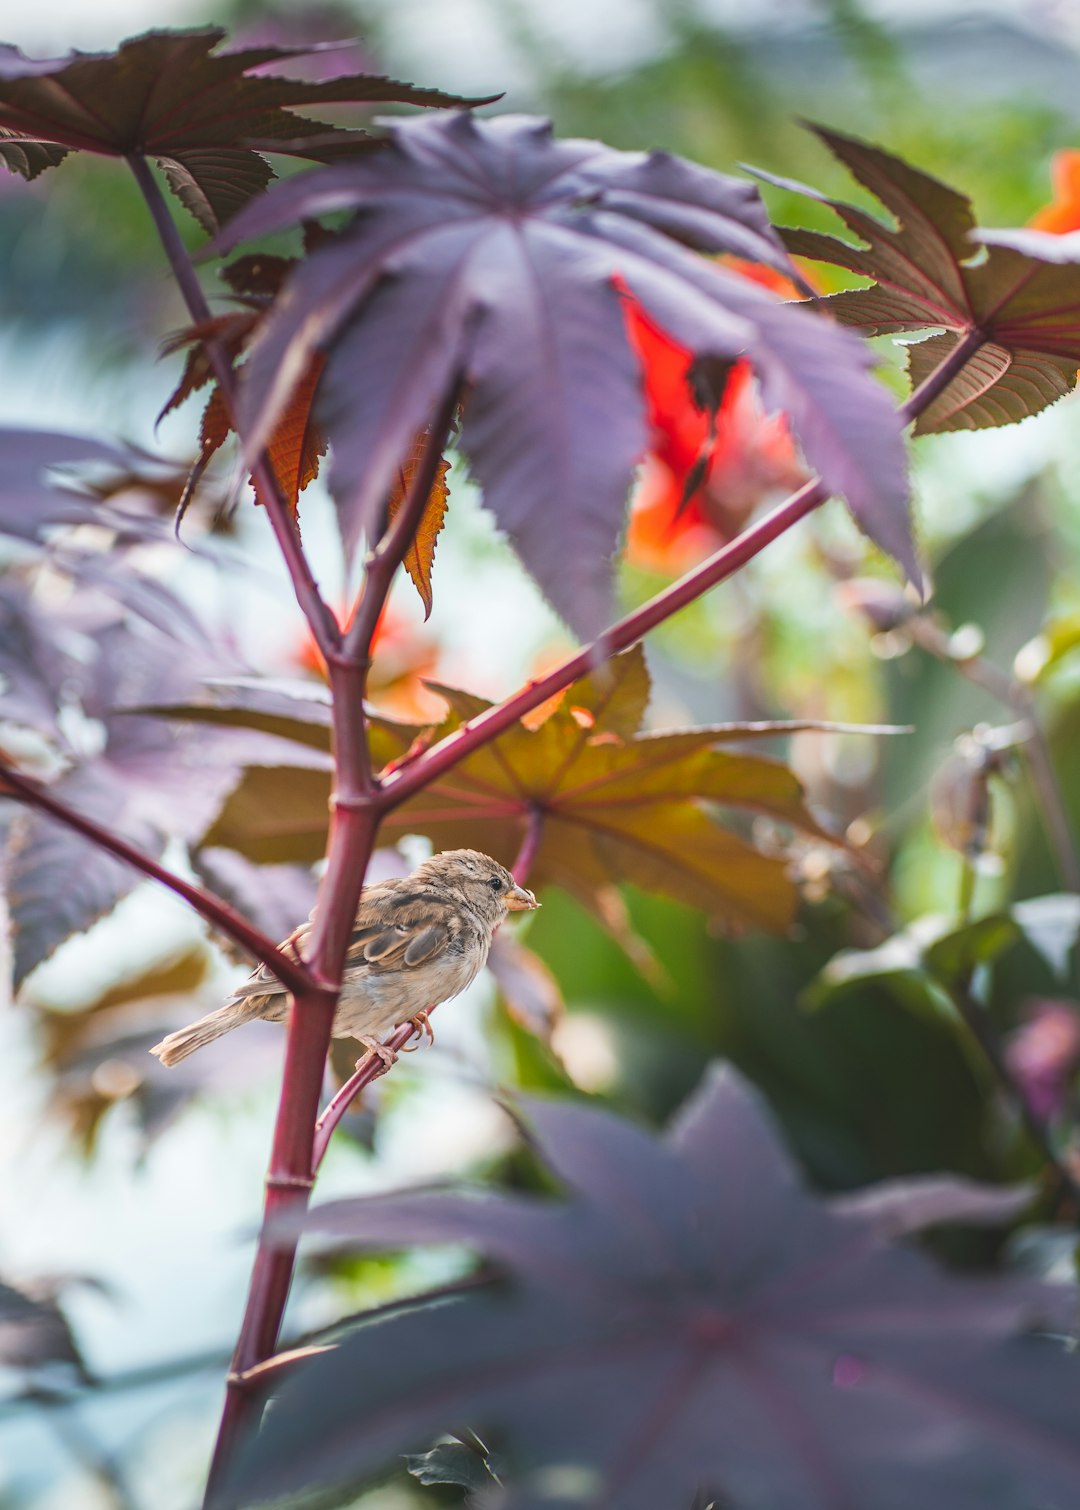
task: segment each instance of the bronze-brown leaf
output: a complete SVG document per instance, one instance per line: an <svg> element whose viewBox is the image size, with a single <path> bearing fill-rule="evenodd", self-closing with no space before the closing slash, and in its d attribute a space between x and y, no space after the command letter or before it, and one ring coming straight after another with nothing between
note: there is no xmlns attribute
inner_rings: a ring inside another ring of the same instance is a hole
<svg viewBox="0 0 1080 1510"><path fill-rule="evenodd" d="M980 249L972 204L964 195L877 147L820 127L812 128L825 145L895 218L892 226L853 206L788 181L762 177L829 205L864 246L813 230L790 229L781 233L789 250L873 280L871 287L846 290L821 300L822 309L866 336L933 330L944 331L908 346L908 372L914 390L963 342L971 349L963 366L920 415L916 434L1000 426L1037 413L1072 389L1080 361L1080 296L1074 268L1035 253L1036 237L1024 246L994 245Z"/></svg>
<svg viewBox="0 0 1080 1510"><path fill-rule="evenodd" d="M432 608L432 593L431 576L437 540L443 526L448 502L448 460L442 457L413 541L405 555L403 563L420 596L425 608L425 619L429 618ZM388 516L392 522L403 502L408 496L428 442L428 432L424 429L415 436L406 459L400 469L389 499Z"/></svg>
<svg viewBox="0 0 1080 1510"><path fill-rule="evenodd" d="M612 883L629 883L689 904L728 926L784 930L793 919L798 895L782 853L760 851L748 834L747 815L759 814L825 838L806 806L798 780L782 762L722 746L762 735L759 726L710 727L657 734L637 733L649 691L643 653L638 646L575 684L559 708L537 730L518 723L388 815L382 831L424 834L436 848L479 847L507 864L514 860L530 822L539 821L539 841L529 874L530 885L558 884L579 898L607 927ZM325 846L329 776L323 771L250 768L204 841L236 849L260 861L320 859ZM489 704L456 689L437 688L452 708L435 737L443 737ZM394 750L393 725L383 720L378 729L379 750L387 764L408 750L417 730L403 725ZM743 814L742 833L720 821L721 808Z"/></svg>

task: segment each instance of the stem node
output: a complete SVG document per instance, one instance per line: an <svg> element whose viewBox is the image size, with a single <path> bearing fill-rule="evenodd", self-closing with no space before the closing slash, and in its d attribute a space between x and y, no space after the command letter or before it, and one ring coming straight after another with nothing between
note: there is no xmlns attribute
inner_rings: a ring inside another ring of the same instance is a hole
<svg viewBox="0 0 1080 1510"><path fill-rule="evenodd" d="M315 1181L313 1176L306 1177L287 1173L271 1173L266 1176L265 1185L268 1190L285 1190L296 1189L304 1191L308 1191L314 1187Z"/></svg>

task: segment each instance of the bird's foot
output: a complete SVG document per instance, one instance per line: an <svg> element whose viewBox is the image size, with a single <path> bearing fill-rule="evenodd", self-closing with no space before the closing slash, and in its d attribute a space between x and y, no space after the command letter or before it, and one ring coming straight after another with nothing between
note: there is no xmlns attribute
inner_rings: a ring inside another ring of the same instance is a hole
<svg viewBox="0 0 1080 1510"><path fill-rule="evenodd" d="M384 1070L389 1070L397 1060L399 1056L397 1051L385 1044L369 1036L357 1035L359 1041L365 1048L369 1055L373 1055L381 1060ZM357 1070L363 1061L357 1061Z"/></svg>
<svg viewBox="0 0 1080 1510"><path fill-rule="evenodd" d="M425 1034L432 1045L435 1040L433 1029L431 1025L428 1010L422 1010L409 1019L416 1035L422 1039ZM423 1045L417 1043L403 1050L403 1052L413 1052Z"/></svg>

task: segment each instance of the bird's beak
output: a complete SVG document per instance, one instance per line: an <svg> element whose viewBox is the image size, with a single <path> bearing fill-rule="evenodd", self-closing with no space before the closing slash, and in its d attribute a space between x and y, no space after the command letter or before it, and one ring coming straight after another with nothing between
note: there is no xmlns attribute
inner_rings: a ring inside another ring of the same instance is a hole
<svg viewBox="0 0 1080 1510"><path fill-rule="evenodd" d="M533 910L540 906L532 892L515 884L506 894L505 903L508 911Z"/></svg>

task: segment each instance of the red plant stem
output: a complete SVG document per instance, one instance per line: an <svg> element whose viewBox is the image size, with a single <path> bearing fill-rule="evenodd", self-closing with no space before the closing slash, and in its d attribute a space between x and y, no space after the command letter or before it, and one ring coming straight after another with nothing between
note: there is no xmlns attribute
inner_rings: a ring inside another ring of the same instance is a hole
<svg viewBox="0 0 1080 1510"><path fill-rule="evenodd" d="M202 888L179 877L152 858L89 818L70 808L38 783L14 770L6 762L0 761L0 796L8 795L7 788L26 804L46 813L151 879L156 880L188 902L202 917L269 968L290 991L309 991L316 982L304 963L282 953L271 940L234 909Z"/></svg>
<svg viewBox="0 0 1080 1510"><path fill-rule="evenodd" d="M322 597L300 542L294 519L265 453L252 467L252 474L283 556L297 601L326 660L340 644L341 633L334 615ZM146 159L138 153L126 158L149 210L171 268L193 322L201 325L213 317L192 262L159 186ZM236 380L229 358L218 341L207 335L203 344L230 419L237 432Z"/></svg>
<svg viewBox="0 0 1080 1510"><path fill-rule="evenodd" d="M527 878L536 859L542 839L544 811L538 804L532 804L527 812L526 829L519 852L512 865L512 873L517 884L523 885Z"/></svg>
<svg viewBox="0 0 1080 1510"><path fill-rule="evenodd" d="M272 1246L266 1232L284 1213L305 1209L315 1177L315 1128L341 972L367 864L374 844L378 820L361 771L347 770L338 762L336 791L332 810L327 864L311 935L311 958L318 978L336 983L322 990L295 996L289 1016L284 1068L267 1178L262 1226L241 1327L227 1384L226 1398L207 1484L205 1504L212 1505L217 1487L240 1438L249 1425L256 1424L260 1403L253 1400L242 1379L246 1372L274 1352L291 1285L297 1247ZM363 715L335 694L334 707L336 760L351 738L354 725ZM331 665L332 674L340 675L343 667Z"/></svg>
<svg viewBox="0 0 1080 1510"><path fill-rule="evenodd" d="M393 526L367 563L363 596L346 644L339 642L325 651L332 695L335 778L326 868L313 921L309 950L316 978L326 988L294 999L289 1018L285 1063L268 1173L262 1226L245 1312L228 1381L225 1404L207 1484L206 1503L210 1504L237 1442L259 1408L244 1385L244 1376L276 1348L295 1265L296 1244L270 1243L267 1234L284 1212L305 1209L332 1125L316 1145L320 1098L338 990L366 870L380 819L377 788L372 777L363 700L371 653L371 641L396 571L412 539L447 440L456 402L456 386L441 410L411 490ZM388 1042L397 1048L415 1032L410 1022L401 1026ZM339 1120L349 1102L343 1101L335 1120Z"/></svg>
<svg viewBox="0 0 1080 1510"><path fill-rule="evenodd" d="M358 1062L354 1074L346 1080L325 1107L316 1123L313 1158L313 1170L318 1171L324 1158L333 1133L352 1102L364 1089L387 1072L390 1067L377 1053L369 1052ZM417 1031L411 1020L398 1026L382 1045L396 1054L401 1051ZM435 1011L434 1003L429 1011Z"/></svg>
<svg viewBox="0 0 1080 1510"><path fill-rule="evenodd" d="M671 586L613 625L599 639L574 654L546 675L532 681L506 701L485 711L383 779L379 796L380 808L387 813L446 773L466 757L514 725L520 718L579 678L601 661L627 648L665 620L741 568L829 497L825 484L814 479L730 543Z"/></svg>

